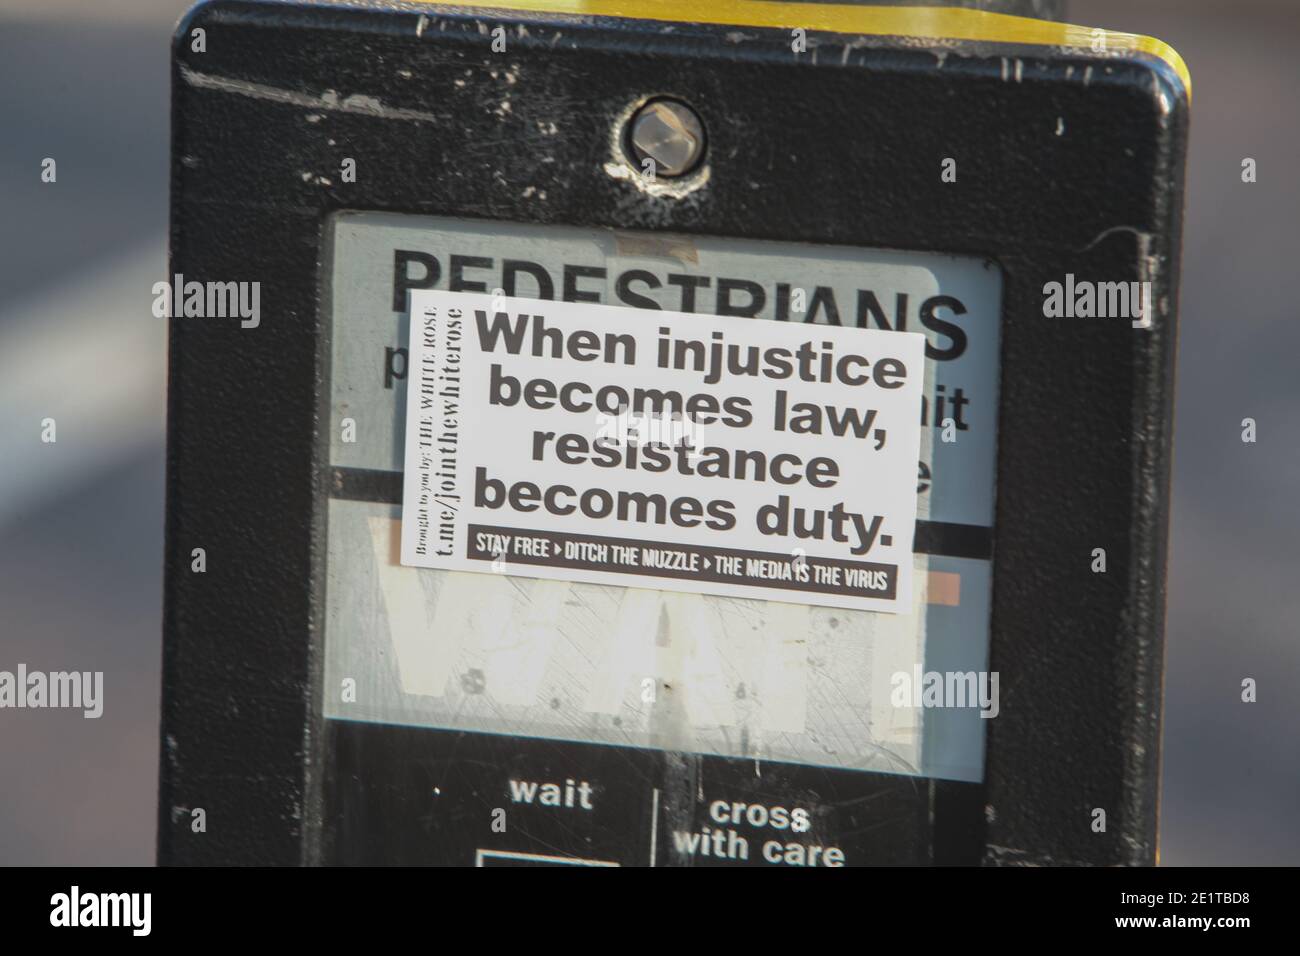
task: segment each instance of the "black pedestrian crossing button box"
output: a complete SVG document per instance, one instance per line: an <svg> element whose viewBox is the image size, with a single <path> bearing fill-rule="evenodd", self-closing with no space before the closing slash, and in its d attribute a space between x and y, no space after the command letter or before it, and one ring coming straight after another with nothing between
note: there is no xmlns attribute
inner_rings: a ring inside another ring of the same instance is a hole
<svg viewBox="0 0 1300 956"><path fill-rule="evenodd" d="M1179 236L1190 86L1180 59L1156 40L976 12L790 3L566 3L303 5L223 0L197 7L179 26L174 45L168 495L160 860L166 863L839 866L908 863L1151 863L1155 858L1164 589Z"/></svg>

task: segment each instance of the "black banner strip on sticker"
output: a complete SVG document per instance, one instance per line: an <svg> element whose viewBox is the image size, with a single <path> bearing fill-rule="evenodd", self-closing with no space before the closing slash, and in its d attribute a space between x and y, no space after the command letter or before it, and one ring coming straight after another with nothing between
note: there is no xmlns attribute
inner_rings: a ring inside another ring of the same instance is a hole
<svg viewBox="0 0 1300 956"><path fill-rule="evenodd" d="M488 562L503 558L507 569L510 564L576 569L654 578L688 579L750 587L845 595L893 601L897 592L898 567L894 565L775 552L756 551L660 541L471 524L467 526L466 558Z"/></svg>
<svg viewBox="0 0 1300 956"><path fill-rule="evenodd" d="M913 549L914 553L982 560L992 560L992 528L965 524L917 520ZM402 472L379 470L333 467L329 496L337 499L387 504L402 504Z"/></svg>

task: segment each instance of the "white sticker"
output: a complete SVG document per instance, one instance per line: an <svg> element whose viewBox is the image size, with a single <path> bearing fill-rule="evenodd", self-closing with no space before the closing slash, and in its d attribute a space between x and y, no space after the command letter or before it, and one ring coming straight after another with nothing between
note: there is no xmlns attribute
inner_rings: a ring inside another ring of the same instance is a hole
<svg viewBox="0 0 1300 956"><path fill-rule="evenodd" d="M708 594L897 613L910 611L924 369L924 335L428 290L411 291L401 559L405 565Z"/></svg>

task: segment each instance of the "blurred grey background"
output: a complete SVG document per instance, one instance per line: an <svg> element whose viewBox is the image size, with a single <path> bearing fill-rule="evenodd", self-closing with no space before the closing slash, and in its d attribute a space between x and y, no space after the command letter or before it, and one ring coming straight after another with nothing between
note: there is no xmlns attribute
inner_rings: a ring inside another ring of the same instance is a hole
<svg viewBox="0 0 1300 956"><path fill-rule="evenodd" d="M106 706L99 721L71 711L0 710L0 864L150 864L154 861L163 511L165 328L150 312L152 282L165 278L170 33L185 0L0 0L0 668L104 670ZM1293 165L1300 152L1300 9L1284 0L1071 0L1069 22L1161 37L1188 61L1195 82L1183 270L1169 599L1161 843L1163 864L1300 864L1300 587L1293 582L1300 562L1300 427L1300 309L1290 285L1300 244L1300 197ZM39 422L55 417L59 441L42 445ZM1239 701L1244 676L1258 680L1258 703ZM1258 183L1241 183L1242 158L1258 161ZM39 181L44 157L57 159L57 184ZM1257 444L1239 440L1245 416L1258 422Z"/></svg>

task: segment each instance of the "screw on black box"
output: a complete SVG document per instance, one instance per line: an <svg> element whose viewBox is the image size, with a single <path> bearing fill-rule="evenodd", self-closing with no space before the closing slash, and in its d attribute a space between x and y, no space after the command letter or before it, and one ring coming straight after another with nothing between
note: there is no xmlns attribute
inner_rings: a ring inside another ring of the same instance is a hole
<svg viewBox="0 0 1300 956"><path fill-rule="evenodd" d="M680 177L692 171L699 163L705 151L705 134L702 122L694 110L677 99L659 98L645 103L627 121L625 142L639 169L651 176Z"/></svg>

